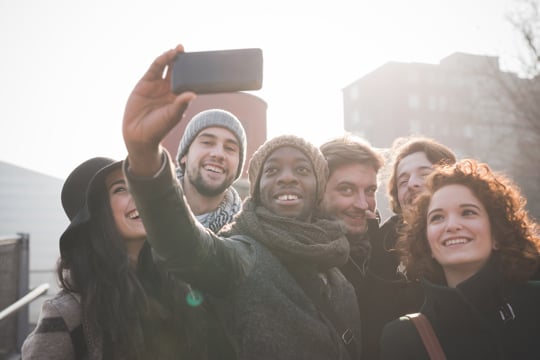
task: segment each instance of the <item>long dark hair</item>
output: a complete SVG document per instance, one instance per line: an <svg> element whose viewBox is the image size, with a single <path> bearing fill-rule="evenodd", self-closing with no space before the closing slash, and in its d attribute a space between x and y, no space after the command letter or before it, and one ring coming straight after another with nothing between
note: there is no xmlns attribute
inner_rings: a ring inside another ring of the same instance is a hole
<svg viewBox="0 0 540 360"><path fill-rule="evenodd" d="M61 286L66 290L80 295L83 309L83 317L91 328L101 334L103 338L104 350L108 350L113 342L118 349L123 349L123 354L128 358L137 359L140 351L138 344L142 342L139 329L134 328L132 324L140 322L139 315L147 311L147 300L146 295L135 274L134 267L130 264L123 241L117 230L109 203L105 193L100 193L96 208L95 215L89 223L77 230L76 242L62 256L57 267L57 271Z"/></svg>
<svg viewBox="0 0 540 360"><path fill-rule="evenodd" d="M57 267L57 272L61 286L67 291L80 295L83 310L83 318L91 329L102 336L103 344L103 359L147 359L152 353L155 358L160 358L159 353L169 354L181 348L190 352L197 353L193 334L198 334L198 329L195 319L201 310L187 307L181 296L187 292L185 284L168 282L167 278L156 268L146 244L141 251L138 264L133 264L128 257L125 244L116 227L106 191L100 191L93 219L78 231L74 244L63 253ZM200 316L197 323L202 324Z"/></svg>

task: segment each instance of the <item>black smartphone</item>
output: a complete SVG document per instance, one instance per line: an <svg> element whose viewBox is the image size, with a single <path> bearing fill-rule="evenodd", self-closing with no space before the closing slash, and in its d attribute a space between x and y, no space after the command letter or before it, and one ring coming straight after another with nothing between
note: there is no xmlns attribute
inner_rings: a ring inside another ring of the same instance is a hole
<svg viewBox="0 0 540 360"><path fill-rule="evenodd" d="M263 73L263 57L261 48L238 49L180 53L174 60L171 83L172 90L176 95L186 91L191 91L200 94L254 90L258 90L262 87Z"/></svg>

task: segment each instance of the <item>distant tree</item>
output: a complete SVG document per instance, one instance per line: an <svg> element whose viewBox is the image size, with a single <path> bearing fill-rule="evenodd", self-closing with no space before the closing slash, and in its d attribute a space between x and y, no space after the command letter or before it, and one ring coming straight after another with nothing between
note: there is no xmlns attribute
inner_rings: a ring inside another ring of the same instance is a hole
<svg viewBox="0 0 540 360"><path fill-rule="evenodd" d="M521 65L518 71L526 81L512 82L507 80L503 84L516 108L519 112L520 116L528 126L528 130L533 132L540 136L540 104L539 100L540 82L540 0L514 0L514 7L512 11L507 14L507 19L513 26L522 45L518 54L517 59Z"/></svg>
<svg viewBox="0 0 540 360"><path fill-rule="evenodd" d="M512 11L507 14L507 19L514 27L523 46L519 59L522 65L520 69L527 78L534 78L540 74L540 0L513 0L514 7Z"/></svg>
<svg viewBox="0 0 540 360"><path fill-rule="evenodd" d="M530 212L536 219L540 220L540 0L514 0L512 10L507 15L507 20L512 24L521 43L520 49L516 57L521 67L517 70L520 76L514 76L498 71L497 83L500 90L498 96L507 104L506 108L510 110L515 130L515 134L518 138L517 146L520 156L511 164L513 177L522 188L528 200L528 208Z"/></svg>
<svg viewBox="0 0 540 360"><path fill-rule="evenodd" d="M490 99L498 113L489 120L491 126L506 130L506 136L511 137L511 141L506 141L506 144L512 143L513 149L506 149L500 137L492 139L493 149L492 159L496 158L505 164L501 168L516 181L521 188L528 201L527 208L532 216L540 221L540 0L514 0L512 10L508 12L506 18L513 28L518 41L518 50L513 59L519 66L512 72L501 71L498 62L492 63L486 63L484 74L488 80L484 84L483 95ZM484 103L477 104L486 111Z"/></svg>

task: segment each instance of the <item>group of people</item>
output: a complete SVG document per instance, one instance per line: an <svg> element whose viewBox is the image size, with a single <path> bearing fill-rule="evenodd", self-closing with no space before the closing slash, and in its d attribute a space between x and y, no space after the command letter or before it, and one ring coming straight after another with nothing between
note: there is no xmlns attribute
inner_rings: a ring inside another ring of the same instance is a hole
<svg viewBox="0 0 540 360"><path fill-rule="evenodd" d="M428 351L409 314L421 313L428 319L447 359L538 359L540 351L535 342L540 334L540 284L532 281L540 263L540 233L537 223L528 216L519 188L505 176L472 159L457 160L452 150L429 138L418 137L394 144L388 193L394 216L382 223L375 203L380 171L386 164L382 155L365 142L349 134L330 140L318 147L297 135L283 135L267 140L248 161L249 194L242 202L232 183L242 175L246 149L246 134L238 118L226 111L211 108L196 115L186 127L175 160L159 143L182 119L184 111L196 95L188 91L176 96L170 89L170 66L177 53L184 51L181 45L159 56L137 84L127 100L122 129L128 156L123 162L101 157L90 159L73 170L62 188L62 204L71 223L60 238L60 258L57 270L62 292L44 302L38 324L22 347L23 359L365 359L429 359Z"/></svg>

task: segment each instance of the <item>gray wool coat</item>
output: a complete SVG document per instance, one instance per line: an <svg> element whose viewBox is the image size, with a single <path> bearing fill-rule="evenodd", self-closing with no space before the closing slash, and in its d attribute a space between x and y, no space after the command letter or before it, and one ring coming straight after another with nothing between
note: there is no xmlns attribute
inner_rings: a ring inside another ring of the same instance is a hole
<svg viewBox="0 0 540 360"><path fill-rule="evenodd" d="M23 359L56 360L74 360L80 357L76 354L76 350L80 350L83 347L89 350L85 358L91 360L98 360L102 359L102 344L101 337L94 333L89 331L89 328L83 324L82 317L82 309L79 297L66 291L62 290L52 298L43 303L36 328L30 333L23 343L21 353ZM77 340L84 341L84 344L75 344L74 340L79 334L80 336ZM83 337L82 327L85 328L86 336ZM76 349L77 345L81 348Z"/></svg>

